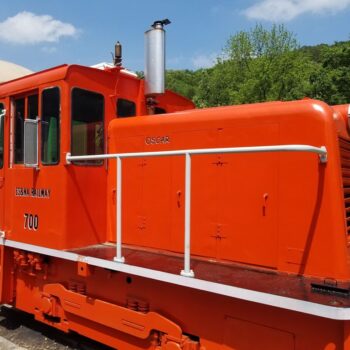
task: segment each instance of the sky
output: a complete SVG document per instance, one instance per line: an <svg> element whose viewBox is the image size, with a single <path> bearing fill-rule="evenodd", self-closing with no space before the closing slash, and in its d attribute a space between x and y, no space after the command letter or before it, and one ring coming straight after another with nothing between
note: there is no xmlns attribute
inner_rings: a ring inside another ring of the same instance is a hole
<svg viewBox="0 0 350 350"><path fill-rule="evenodd" d="M242 30L248 30L259 23L268 28L274 23L278 24L283 23L289 31L293 32L301 45L331 44L337 41L350 40L350 0L188 0L131 0L125 1L111 0L2 0L0 15L0 59L13 62L37 71L65 63L88 65L111 61L111 53L114 49L114 43L118 40L123 44L123 66L134 71L144 70L144 33L155 20L169 18L172 23L166 27L167 37L167 69L194 69L210 67L221 52L230 36Z"/></svg>

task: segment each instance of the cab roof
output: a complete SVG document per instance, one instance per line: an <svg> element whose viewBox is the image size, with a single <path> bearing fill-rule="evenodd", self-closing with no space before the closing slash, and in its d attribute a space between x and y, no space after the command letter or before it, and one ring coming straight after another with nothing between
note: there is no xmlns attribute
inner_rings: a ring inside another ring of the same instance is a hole
<svg viewBox="0 0 350 350"><path fill-rule="evenodd" d="M110 76L113 69L107 70L103 70L91 67L84 66L78 65L72 65L65 64L58 66L41 71L6 82L0 84L0 97L5 97L11 95L17 94L25 91L32 90L37 88L41 85L61 80L65 80L71 71L82 71L86 74L101 74L105 76ZM137 78L129 75L125 73L121 72L122 75L128 77L126 78L140 80ZM121 70L115 70L119 72Z"/></svg>

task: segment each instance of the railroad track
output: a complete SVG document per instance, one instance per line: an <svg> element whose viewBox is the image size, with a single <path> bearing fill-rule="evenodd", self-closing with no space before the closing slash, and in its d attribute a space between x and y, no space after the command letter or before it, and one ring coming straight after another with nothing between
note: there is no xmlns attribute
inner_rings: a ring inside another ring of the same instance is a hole
<svg viewBox="0 0 350 350"><path fill-rule="evenodd" d="M47 326L39 322L35 321L31 315L9 308L5 306L0 306L0 346L1 350L81 350L113 350L111 348L74 333L67 334Z"/></svg>

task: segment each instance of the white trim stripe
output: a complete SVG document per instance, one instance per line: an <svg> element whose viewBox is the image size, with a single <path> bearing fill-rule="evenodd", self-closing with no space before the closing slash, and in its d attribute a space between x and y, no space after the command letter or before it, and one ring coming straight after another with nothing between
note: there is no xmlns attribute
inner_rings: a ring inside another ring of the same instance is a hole
<svg viewBox="0 0 350 350"><path fill-rule="evenodd" d="M0 245L29 251L54 257L72 261L83 261L90 265L134 275L159 281L195 289L247 301L253 302L312 315L337 320L350 320L350 308L334 307L297 299L261 292L246 289L188 277L145 268L116 262L93 257L84 256L65 251L57 250L0 238Z"/></svg>
<svg viewBox="0 0 350 350"><path fill-rule="evenodd" d="M78 261L79 259L79 255L74 253L69 252L60 250L57 250L40 246L9 240L8 240L4 238L0 238L0 245L3 245L9 247L25 250L41 254L72 261Z"/></svg>

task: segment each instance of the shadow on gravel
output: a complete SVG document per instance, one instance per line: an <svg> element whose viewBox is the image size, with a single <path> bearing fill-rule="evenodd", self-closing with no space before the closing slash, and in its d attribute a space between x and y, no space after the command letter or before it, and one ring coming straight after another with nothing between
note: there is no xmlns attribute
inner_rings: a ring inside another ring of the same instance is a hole
<svg viewBox="0 0 350 350"><path fill-rule="evenodd" d="M29 314L21 312L2 306L0 309L0 336L1 336L17 345L27 349L40 350L113 350L111 348L74 333L65 333L53 328L34 320L33 316Z"/></svg>
<svg viewBox="0 0 350 350"><path fill-rule="evenodd" d="M0 315L1 319L0 323L0 327L6 328L8 330L12 330L16 329L20 327L20 323L14 320L13 320L6 318L2 318L4 317L1 311Z"/></svg>

